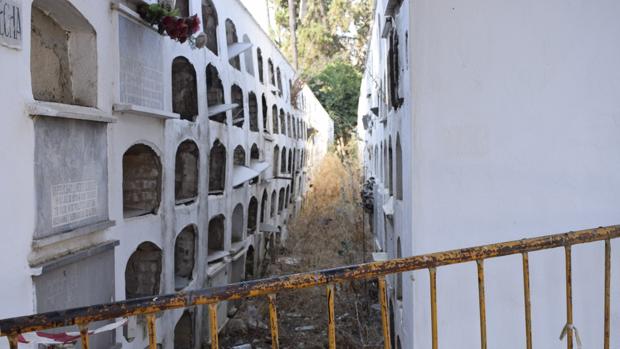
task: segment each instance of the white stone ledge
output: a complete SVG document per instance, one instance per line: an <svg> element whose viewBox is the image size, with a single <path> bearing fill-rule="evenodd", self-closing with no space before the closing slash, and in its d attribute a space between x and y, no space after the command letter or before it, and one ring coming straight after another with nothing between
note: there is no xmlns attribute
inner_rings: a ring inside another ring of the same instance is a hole
<svg viewBox="0 0 620 349"><path fill-rule="evenodd" d="M96 108L50 102L34 101L35 102L28 103L26 107L29 115L34 116L43 116L61 118L82 120L98 122L111 123L116 123L118 119Z"/></svg>
<svg viewBox="0 0 620 349"><path fill-rule="evenodd" d="M32 249L40 249L47 246L60 242L71 239L90 234L96 232L104 230L111 227L115 225L115 221L107 220L91 224L71 230L66 232L60 233L43 238L33 239L32 244Z"/></svg>
<svg viewBox="0 0 620 349"><path fill-rule="evenodd" d="M113 107L114 112L122 114L130 114L134 115L150 117L160 119L180 119L180 115L176 113L169 112L162 110L151 108L141 106L132 104L122 104L114 104Z"/></svg>

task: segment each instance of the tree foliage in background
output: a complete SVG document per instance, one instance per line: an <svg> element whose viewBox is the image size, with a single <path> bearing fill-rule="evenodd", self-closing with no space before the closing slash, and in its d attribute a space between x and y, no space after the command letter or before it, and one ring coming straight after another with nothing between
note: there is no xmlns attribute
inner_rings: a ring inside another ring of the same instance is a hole
<svg viewBox="0 0 620 349"><path fill-rule="evenodd" d="M357 107L360 90L361 78L361 73L354 68L351 64L342 61L338 61L329 64L317 75L308 81L309 86L319 99L334 121L335 135L338 138L349 139L350 131L355 127L357 118Z"/></svg>
<svg viewBox="0 0 620 349"><path fill-rule="evenodd" d="M270 0L274 6L276 26L273 37L290 61L294 60L293 38L289 13L289 1L294 4L295 26L300 76L310 85L319 100L334 119L336 136L347 138L351 130L356 124L361 73L365 63L367 38L371 27L373 7L372 0Z"/></svg>

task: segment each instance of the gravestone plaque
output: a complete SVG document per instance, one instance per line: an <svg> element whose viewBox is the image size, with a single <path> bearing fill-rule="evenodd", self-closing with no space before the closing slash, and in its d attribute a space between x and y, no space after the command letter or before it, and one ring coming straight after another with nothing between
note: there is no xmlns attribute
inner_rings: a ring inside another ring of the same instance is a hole
<svg viewBox="0 0 620 349"><path fill-rule="evenodd" d="M162 37L149 28L123 16L119 16L119 40L120 62L120 98L122 103L132 104L155 109L163 109L164 94L163 77Z"/></svg>
<svg viewBox="0 0 620 349"><path fill-rule="evenodd" d="M20 4L16 1L12 0L0 0L0 45L6 46L12 48L21 49L22 45L21 8Z"/></svg>
<svg viewBox="0 0 620 349"><path fill-rule="evenodd" d="M42 275L33 277L36 293L37 312L40 313L99 304L108 303L114 300L115 285L114 266L114 248L113 247L94 255L76 260L71 263L62 264L49 270L44 270ZM91 336L91 348L111 348L115 342L115 333L113 331ZM97 329L110 321L90 324L90 329ZM75 328L66 328L48 332L67 331L75 331Z"/></svg>
<svg viewBox="0 0 620 349"><path fill-rule="evenodd" d="M107 124L80 120L40 117L35 119L35 165L37 200L37 227L34 239L43 238L75 229L88 225L108 220L107 171Z"/></svg>

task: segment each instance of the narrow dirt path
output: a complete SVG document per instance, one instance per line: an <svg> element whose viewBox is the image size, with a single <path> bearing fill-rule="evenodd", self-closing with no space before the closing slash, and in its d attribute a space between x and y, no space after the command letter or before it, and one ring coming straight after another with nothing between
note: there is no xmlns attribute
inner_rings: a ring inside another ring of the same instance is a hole
<svg viewBox="0 0 620 349"><path fill-rule="evenodd" d="M370 236L367 227L364 235L363 212L360 206L359 191L361 187L359 170L356 166L356 161L347 155L351 153L340 147L336 152L328 154L315 175L312 187L306 198L299 216L289 225L289 238L281 249L275 263L269 265L265 276L282 275L358 263L369 260L371 241L363 238ZM336 286L335 304L338 348L382 348L379 306L377 302L376 282L356 282ZM327 348L327 304L325 288L313 288L291 292L283 292L277 296L281 348ZM231 319L221 335L222 348L271 348L268 308L265 299L254 299L243 302L236 313Z"/></svg>

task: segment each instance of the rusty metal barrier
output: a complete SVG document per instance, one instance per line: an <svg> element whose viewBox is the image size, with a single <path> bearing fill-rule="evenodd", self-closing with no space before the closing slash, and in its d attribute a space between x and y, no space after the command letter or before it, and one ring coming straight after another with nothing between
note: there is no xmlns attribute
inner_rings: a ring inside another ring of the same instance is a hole
<svg viewBox="0 0 620 349"><path fill-rule="evenodd" d="M211 329L211 349L218 349L217 306L219 302L253 297L266 296L269 306L272 341L272 348L279 349L279 339L276 300L276 294L281 291L321 286L326 286L328 304L328 336L330 348L336 348L336 337L334 308L335 284L357 280L378 279L381 318L385 349L390 349L388 308L385 275L427 269L430 275L430 298L432 349L438 349L437 287L436 280L438 268L442 266L471 262L477 262L479 300L481 348L487 348L484 264L485 259L518 254L522 254L524 291L525 331L527 348L532 349L531 312L528 253L547 249L564 247L565 251L566 285L566 326L564 330L567 338L567 349L573 349L572 276L571 246L598 241L605 241L604 274L604 307L602 311L604 319L604 349L610 349L611 240L620 237L620 225L579 231L461 249L378 262L341 267L337 268L250 281L213 288L145 298L0 320L0 336L7 336L12 349L18 348L18 334L74 325L79 327L83 349L88 349L88 325L93 322L140 315L146 315L150 349L157 349L155 316L158 312L201 305L208 305Z"/></svg>

